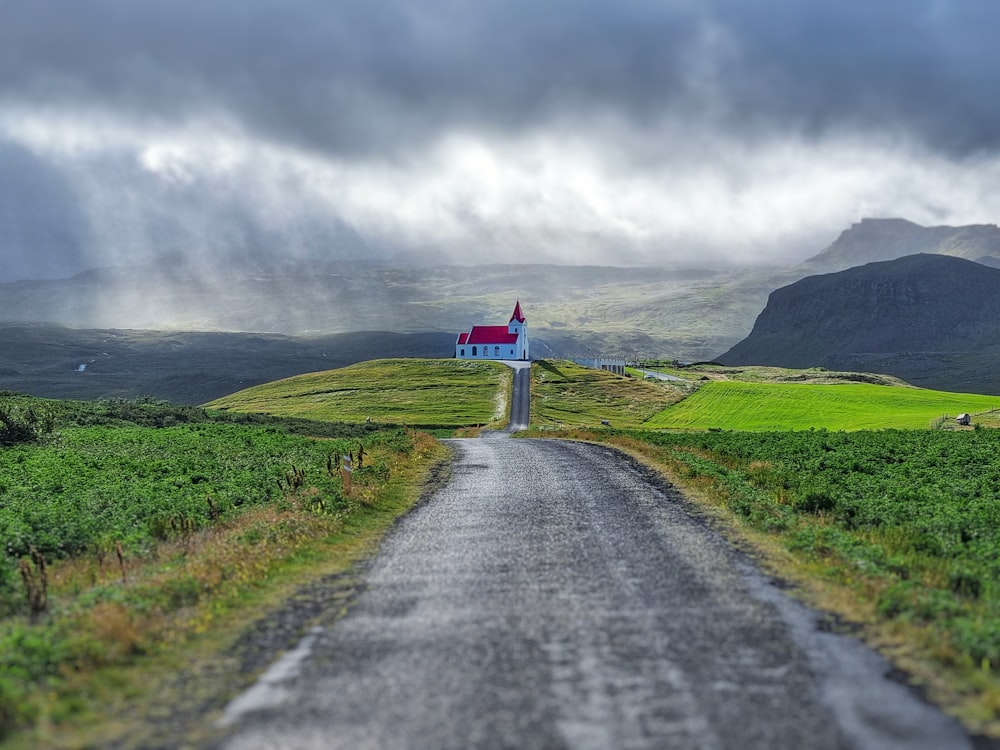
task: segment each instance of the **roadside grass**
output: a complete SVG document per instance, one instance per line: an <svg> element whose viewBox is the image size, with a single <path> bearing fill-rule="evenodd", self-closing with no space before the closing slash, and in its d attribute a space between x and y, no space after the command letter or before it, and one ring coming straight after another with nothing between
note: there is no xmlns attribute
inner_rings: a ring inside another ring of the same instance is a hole
<svg viewBox="0 0 1000 750"><path fill-rule="evenodd" d="M425 427L454 428L476 425L498 425L506 420L513 373L509 367L496 362L447 359L392 359L369 361L339 369L302 375L250 388L210 402L206 408L351 423L375 422Z"/></svg>
<svg viewBox="0 0 1000 750"><path fill-rule="evenodd" d="M622 428L636 427L671 403L683 398L686 391L670 383L648 382L582 366L570 361L556 360L540 360L532 365L531 426L536 429L599 426L605 420L612 426Z"/></svg>
<svg viewBox="0 0 1000 750"><path fill-rule="evenodd" d="M856 383L825 385L794 383L758 383L731 381L705 383L690 396L651 417L643 426L650 429L674 429L697 430L711 429L760 431L816 429L849 430L895 428L927 428L932 421L946 414L953 416L963 412L971 413L990 410L1000 404L1000 397Z"/></svg>
<svg viewBox="0 0 1000 750"><path fill-rule="evenodd" d="M47 438L0 449L0 526L5 545L0 568L0 741L13 748L107 746L126 737L133 744L157 727L148 719L185 705L196 715L210 698L231 693L253 676L210 667L249 624L283 600L298 583L341 570L367 554L393 520L416 501L429 465L447 453L431 436L402 429L377 430L314 423L320 440L291 434L286 423L270 421L263 425L214 424L204 411L143 404L93 405L31 401L58 412L57 431ZM351 491L346 493L336 468L340 452L355 452L364 445L363 467L356 464ZM128 415L142 421L183 416L207 421L163 427L137 425ZM197 664L182 685L169 686L171 675ZM178 728L160 723L160 732Z"/></svg>
<svg viewBox="0 0 1000 750"><path fill-rule="evenodd" d="M937 703L961 719L972 731L1000 738L1000 460L1000 431L935 431L917 430L690 433L599 431L573 436L615 444L662 471L687 497L711 510L728 534L752 548L762 564L783 579L794 582L799 596L840 618L847 632L858 632L900 668Z"/></svg>

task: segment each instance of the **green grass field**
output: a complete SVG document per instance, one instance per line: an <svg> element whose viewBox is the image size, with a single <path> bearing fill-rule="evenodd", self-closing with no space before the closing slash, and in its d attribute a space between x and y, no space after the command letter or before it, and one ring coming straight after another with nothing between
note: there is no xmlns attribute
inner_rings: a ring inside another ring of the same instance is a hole
<svg viewBox="0 0 1000 750"><path fill-rule="evenodd" d="M691 429L702 430L712 428L749 431L818 429L849 430L896 428L927 428L934 419L946 414L953 416L963 412L974 413L990 410L1000 405L1000 397L864 384L814 385L810 384L727 382L708 382L686 399L666 408L643 424L644 429Z"/></svg>
<svg viewBox="0 0 1000 750"><path fill-rule="evenodd" d="M505 419L513 370L497 362L462 361L451 359L390 359L369 361L339 369L296 376L240 391L207 404L207 408L350 423L364 422L369 418L374 422L425 426L456 427L494 423Z"/></svg>

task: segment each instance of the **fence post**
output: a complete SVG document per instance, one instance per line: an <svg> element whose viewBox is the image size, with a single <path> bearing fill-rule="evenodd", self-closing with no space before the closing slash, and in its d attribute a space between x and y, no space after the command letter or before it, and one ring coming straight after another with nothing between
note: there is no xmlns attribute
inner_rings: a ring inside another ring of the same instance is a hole
<svg viewBox="0 0 1000 750"><path fill-rule="evenodd" d="M345 495L349 496L351 493L352 459L351 454L344 454L342 457L341 473L342 483Z"/></svg>

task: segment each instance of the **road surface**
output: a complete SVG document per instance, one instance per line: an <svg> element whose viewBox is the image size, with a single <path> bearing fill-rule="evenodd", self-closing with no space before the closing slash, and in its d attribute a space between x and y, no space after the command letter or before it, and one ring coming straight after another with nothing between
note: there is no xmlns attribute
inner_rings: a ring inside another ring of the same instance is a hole
<svg viewBox="0 0 1000 750"><path fill-rule="evenodd" d="M609 448L570 441L503 439L449 441L456 454L450 482L398 524L367 573L365 587L345 617L331 611L303 643L226 710L226 736L215 745L226 750L269 748L792 748L971 748L962 729L887 676L888 664L855 641L820 628L818 617L794 602L726 543L685 499L645 469Z"/></svg>
<svg viewBox="0 0 1000 750"><path fill-rule="evenodd" d="M530 418L530 362L524 361L505 361L506 364L514 369L514 378L511 401L509 424L506 432L510 433L528 429Z"/></svg>
<svg viewBox="0 0 1000 750"><path fill-rule="evenodd" d="M691 382L683 378L653 370L643 369L639 368L638 371L643 374L644 377L667 381L682 382Z"/></svg>

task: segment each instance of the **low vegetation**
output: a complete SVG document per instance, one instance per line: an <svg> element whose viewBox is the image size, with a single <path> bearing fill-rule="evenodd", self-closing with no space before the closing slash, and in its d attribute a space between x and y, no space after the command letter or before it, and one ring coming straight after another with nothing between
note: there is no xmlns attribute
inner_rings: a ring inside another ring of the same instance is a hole
<svg viewBox="0 0 1000 750"><path fill-rule="evenodd" d="M339 369L302 375L247 389L211 402L208 407L239 412L250 412L352 423L366 422L402 424L430 428L450 428L501 423L505 420L513 370L497 362L465 361L450 359L394 359L369 361Z"/></svg>
<svg viewBox="0 0 1000 750"><path fill-rule="evenodd" d="M1000 432L993 430L962 431L900 430L833 432L819 430L794 432L604 433L605 437L647 454L696 496L712 498L751 528L778 542L784 553L770 558L779 561L783 572L827 586L819 603L853 621L869 625L869 635L923 682L934 697L961 715L973 728L1000 733L1000 463Z"/></svg>
<svg viewBox="0 0 1000 750"><path fill-rule="evenodd" d="M430 437L401 428L321 423L219 413L146 402L75 403L8 397L5 414L47 414L53 430L0 449L0 670L0 739L19 728L23 746L60 746L65 728L107 711L109 693L119 705L123 691L142 692L116 669L154 659L217 627L293 563L322 549L326 568L345 554L335 541L345 533L377 533L416 498L415 473L441 450ZM341 455L352 454L352 482L345 486Z"/></svg>

